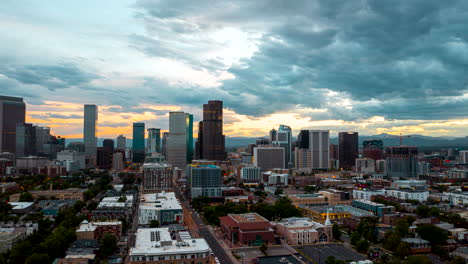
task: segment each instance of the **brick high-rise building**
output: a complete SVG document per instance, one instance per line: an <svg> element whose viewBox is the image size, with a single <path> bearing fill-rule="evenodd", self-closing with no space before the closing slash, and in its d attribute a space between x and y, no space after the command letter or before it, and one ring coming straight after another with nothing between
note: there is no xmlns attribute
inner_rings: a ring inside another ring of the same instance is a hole
<svg viewBox="0 0 468 264"><path fill-rule="evenodd" d="M203 129L199 132L199 142L197 145L198 149L197 151L200 155L199 159L216 160L226 160L225 143L225 137L223 134L223 101L213 100L215 101L208 101L208 104L203 104L203 120L199 127Z"/></svg>

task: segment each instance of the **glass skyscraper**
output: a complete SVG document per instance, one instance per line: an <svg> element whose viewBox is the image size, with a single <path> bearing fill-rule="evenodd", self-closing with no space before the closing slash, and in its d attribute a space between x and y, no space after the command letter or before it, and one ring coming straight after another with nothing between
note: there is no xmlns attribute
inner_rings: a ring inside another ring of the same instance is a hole
<svg viewBox="0 0 468 264"><path fill-rule="evenodd" d="M160 128L149 128L148 131L147 145L147 149L149 153L160 153L161 151L161 141Z"/></svg>
<svg viewBox="0 0 468 264"><path fill-rule="evenodd" d="M143 123L133 123L133 144L132 148L133 152L133 162L138 163L143 163L145 159L145 124Z"/></svg>
<svg viewBox="0 0 468 264"><path fill-rule="evenodd" d="M186 118L187 138L187 163L191 163L192 160L194 155L194 151L193 132L193 115L191 114L187 114Z"/></svg>
<svg viewBox="0 0 468 264"><path fill-rule="evenodd" d="M97 135L96 137L98 118L98 107L95 105L86 104L84 107L84 132L85 156L89 159L89 163L95 164L96 160L97 150Z"/></svg>

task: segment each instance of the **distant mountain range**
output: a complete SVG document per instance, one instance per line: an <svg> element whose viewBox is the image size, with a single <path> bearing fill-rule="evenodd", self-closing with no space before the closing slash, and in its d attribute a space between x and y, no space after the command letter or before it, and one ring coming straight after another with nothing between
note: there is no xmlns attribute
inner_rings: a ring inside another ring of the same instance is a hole
<svg viewBox="0 0 468 264"><path fill-rule="evenodd" d="M433 137L414 134L407 138L403 138L403 144L405 145L425 147L468 147L468 137ZM383 134L374 135L370 136L359 136L359 145L362 146L362 141L370 139L381 139L385 146L399 146L399 138L392 135L383 133ZM226 147L242 147L256 142L257 137L226 137ZM67 143L74 142L82 142L82 139L72 138L74 139L66 139ZM330 140L332 144L338 144L338 138L335 137ZM132 139L127 139L127 147L132 147ZM102 146L103 138L98 138L98 146ZM113 140L116 142L116 139Z"/></svg>

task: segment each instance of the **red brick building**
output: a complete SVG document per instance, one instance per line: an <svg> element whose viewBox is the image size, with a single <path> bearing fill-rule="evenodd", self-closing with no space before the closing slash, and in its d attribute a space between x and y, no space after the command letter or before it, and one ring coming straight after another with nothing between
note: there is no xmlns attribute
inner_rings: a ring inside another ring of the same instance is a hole
<svg viewBox="0 0 468 264"><path fill-rule="evenodd" d="M268 220L255 213L249 213L247 214L229 214L226 216L220 218L220 226L225 238L231 241L231 246L237 244L249 246L259 246L263 244L270 244L274 243L274 232Z"/></svg>

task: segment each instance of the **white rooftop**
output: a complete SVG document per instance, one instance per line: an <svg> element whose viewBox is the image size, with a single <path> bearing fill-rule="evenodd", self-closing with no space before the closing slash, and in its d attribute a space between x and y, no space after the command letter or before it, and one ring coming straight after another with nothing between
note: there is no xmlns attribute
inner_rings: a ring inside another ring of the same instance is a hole
<svg viewBox="0 0 468 264"><path fill-rule="evenodd" d="M126 207L131 206L131 205L133 202L133 196L131 195L126 195L126 201L124 202L119 202L117 201L121 198L119 196L111 197L106 197L102 199L97 208L110 207Z"/></svg>
<svg viewBox="0 0 468 264"><path fill-rule="evenodd" d="M177 209L182 210L182 208L180 204L175 195L175 193L171 192L165 193L167 192L161 192L163 193L142 194L141 197L141 201L140 208L144 208L147 209L151 208L170 209Z"/></svg>
<svg viewBox="0 0 468 264"><path fill-rule="evenodd" d="M105 225L120 225L123 223L120 221L116 221L98 222L89 222L85 220L80 224L80 225L77 230L77 232L93 231L98 227L96 226Z"/></svg>
<svg viewBox="0 0 468 264"><path fill-rule="evenodd" d="M210 251L210 249L207 243L204 239L188 239L179 241L175 240L172 240L168 228L138 228L136 235L135 247L130 248L130 255L165 255L178 254L201 253L206 253Z"/></svg>
<svg viewBox="0 0 468 264"><path fill-rule="evenodd" d="M33 205L35 203L31 202L10 202L9 204L13 207L12 209L18 210L25 209Z"/></svg>
<svg viewBox="0 0 468 264"><path fill-rule="evenodd" d="M287 227L288 228L295 228L310 229L314 229L322 227L324 227L324 225L318 222L314 221L309 218L305 217L290 217L292 218L287 218L278 223L279 225L283 225Z"/></svg>

